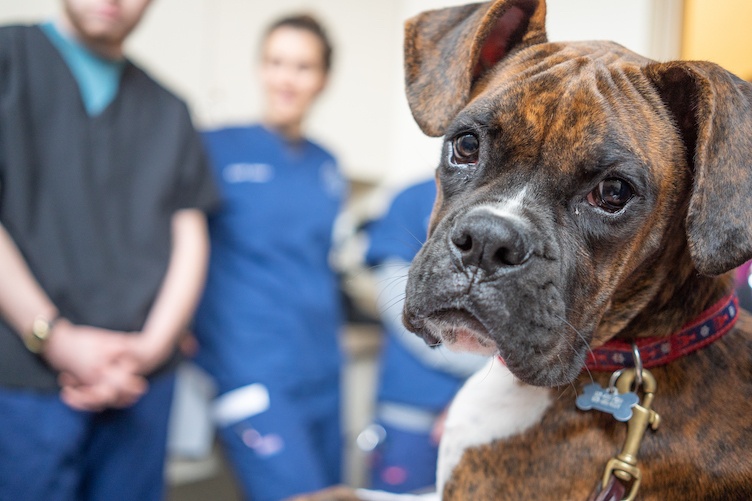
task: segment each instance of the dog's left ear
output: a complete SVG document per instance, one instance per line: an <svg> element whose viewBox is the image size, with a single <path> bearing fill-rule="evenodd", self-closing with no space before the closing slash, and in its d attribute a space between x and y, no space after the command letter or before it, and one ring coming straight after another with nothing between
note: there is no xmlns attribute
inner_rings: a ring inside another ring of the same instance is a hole
<svg viewBox="0 0 752 501"><path fill-rule="evenodd" d="M737 267L752 257L752 206L750 198L752 191L752 84L745 82L717 65L707 62L676 61L647 65L644 70L649 79L653 82L674 118L686 146L689 164L693 171L693 189L689 202L686 227L690 253L698 272L708 275L717 275Z"/></svg>
<svg viewBox="0 0 752 501"><path fill-rule="evenodd" d="M546 0L498 0L494 2L474 4L424 12L408 20L405 25L405 74L408 103L416 121L424 133L430 136L441 136L459 111L469 102L474 84L487 70L515 49L546 41L545 22Z"/></svg>

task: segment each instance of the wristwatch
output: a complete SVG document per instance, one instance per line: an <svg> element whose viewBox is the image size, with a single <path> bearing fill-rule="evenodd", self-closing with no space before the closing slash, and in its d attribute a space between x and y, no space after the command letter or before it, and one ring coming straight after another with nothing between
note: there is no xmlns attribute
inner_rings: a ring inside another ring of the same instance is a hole
<svg viewBox="0 0 752 501"><path fill-rule="evenodd" d="M26 347L29 351L35 354L40 354L44 346L50 337L55 323L59 320L60 316L57 316L51 320L47 320L44 316L38 316L33 320L31 331L27 333L23 336L23 340Z"/></svg>

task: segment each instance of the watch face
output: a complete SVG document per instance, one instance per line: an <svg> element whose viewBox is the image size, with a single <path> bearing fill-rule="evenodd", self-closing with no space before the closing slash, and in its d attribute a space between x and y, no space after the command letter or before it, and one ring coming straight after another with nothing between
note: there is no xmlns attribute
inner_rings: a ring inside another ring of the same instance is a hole
<svg viewBox="0 0 752 501"><path fill-rule="evenodd" d="M24 336L24 342L28 350L36 354L40 353L43 347L45 342L48 338L51 330L50 322L43 318L38 317L33 321L31 333Z"/></svg>
<svg viewBox="0 0 752 501"><path fill-rule="evenodd" d="M45 319L40 317L36 317L34 321L32 327L32 334L40 340L44 340L48 337L50 329L50 323Z"/></svg>

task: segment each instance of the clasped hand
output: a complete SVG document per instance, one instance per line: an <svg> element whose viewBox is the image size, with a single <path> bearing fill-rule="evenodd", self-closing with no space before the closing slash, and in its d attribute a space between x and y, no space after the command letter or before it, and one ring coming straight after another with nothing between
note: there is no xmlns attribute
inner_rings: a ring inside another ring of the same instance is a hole
<svg viewBox="0 0 752 501"><path fill-rule="evenodd" d="M159 365L170 354L171 346L165 346L156 338L145 333L128 333L87 326L75 325L62 318L55 326L53 334L45 347L43 355L50 365L59 372L62 400L72 408L87 411L99 411L109 408L124 408L133 405L148 389L147 375Z"/></svg>

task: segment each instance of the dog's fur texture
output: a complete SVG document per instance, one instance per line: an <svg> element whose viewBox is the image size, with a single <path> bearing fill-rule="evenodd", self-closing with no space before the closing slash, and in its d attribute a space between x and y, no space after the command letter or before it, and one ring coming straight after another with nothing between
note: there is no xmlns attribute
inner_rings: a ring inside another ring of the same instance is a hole
<svg viewBox="0 0 752 501"><path fill-rule="evenodd" d="M752 257L752 206L747 196L752 188L752 86L709 62L654 62L611 42L548 43L545 34L545 0L501 0L426 12L407 21L405 45L408 100L417 123L427 135L446 137L436 177L439 189L427 241L411 266L404 312L404 324L432 344L441 343L503 357L510 372L474 376L466 395L482 390L488 397L459 395L452 406L440 455L439 484L445 500L586 499L599 481L606 463L624 445L625 425L600 412L576 410L576 392L592 378L606 386L610 374L582 372L587 351L609 340L669 336L731 291L730 271ZM643 476L639 499L752 499L752 338L749 320L744 312L734 330L708 347L652 371L658 383L653 407L663 418L659 431L647 433L638 457ZM522 421L504 415L515 412L514 404L495 406L494 394L503 391L530 392L533 407ZM468 135L478 139L478 151L459 140ZM507 371L497 363L487 371Z"/></svg>
<svg viewBox="0 0 752 501"><path fill-rule="evenodd" d="M407 95L415 119L426 134L446 137L437 176L439 189L426 242L411 267L404 313L405 325L432 343L503 356L508 368L495 360L469 380L451 404L440 448L437 487L444 500L585 500L599 483L607 461L621 451L627 427L605 413L576 410L576 393L592 379L606 387L610 374L582 372L586 353L612 339L670 336L732 290L730 271L752 256L752 85L708 62L654 62L609 42L547 43L544 0L501 0L426 12L407 21L405 42ZM640 500L752 500L752 319L742 311L735 329L711 345L651 371L658 383L652 407L662 416L659 430L646 434L638 455L642 476ZM334 488L301 500L357 499L357 492ZM464 147L458 139L468 133L479 140L478 159L456 154Z"/></svg>

